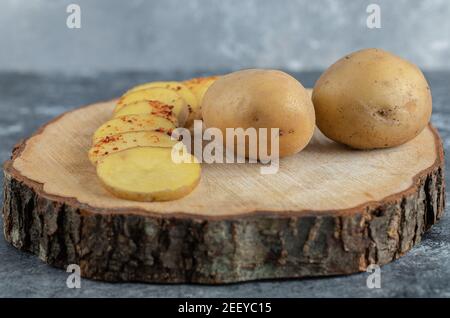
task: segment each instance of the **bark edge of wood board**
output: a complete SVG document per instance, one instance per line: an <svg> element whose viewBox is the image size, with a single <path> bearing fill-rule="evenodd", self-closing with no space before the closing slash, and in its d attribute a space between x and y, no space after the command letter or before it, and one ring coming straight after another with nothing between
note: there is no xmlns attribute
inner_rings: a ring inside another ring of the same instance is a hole
<svg viewBox="0 0 450 318"><path fill-rule="evenodd" d="M283 159L281 173L271 177L268 183L260 178L258 166L207 165L197 190L191 195L175 201L144 203L121 200L110 195L96 180L95 171L86 154L91 144L92 133L112 112L114 101L85 106L62 115L40 128L32 137L14 147L12 158L4 163L4 197L3 214L5 239L17 248L35 254L46 263L63 268L70 264L80 264L82 277L108 281L139 281L143 282L220 284L252 280L347 274L365 270L370 263L383 265L403 255L421 240L423 233L443 216L445 201L444 160L442 143L436 130L430 125L415 139L399 147L372 152L368 158L363 150L351 155L352 150L329 140L316 132L311 143L300 154ZM316 169L295 169L313 158ZM255 178L255 189L248 189L248 178ZM345 186L353 188L345 197L342 190ZM288 186L293 181L297 186Z"/></svg>

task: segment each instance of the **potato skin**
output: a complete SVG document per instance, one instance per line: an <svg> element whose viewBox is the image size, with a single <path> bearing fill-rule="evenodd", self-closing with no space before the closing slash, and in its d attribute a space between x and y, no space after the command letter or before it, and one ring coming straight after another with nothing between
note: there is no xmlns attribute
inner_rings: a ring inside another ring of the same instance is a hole
<svg viewBox="0 0 450 318"><path fill-rule="evenodd" d="M235 72L221 77L212 84L204 96L202 112L205 126L219 128L225 136L226 128L280 128L279 151L280 157L291 155L297 153L305 147L312 137L315 125L315 118L314 109L309 95L302 85L295 79L286 73L276 70L249 69ZM268 140L268 148L270 153L270 140Z"/></svg>
<svg viewBox="0 0 450 318"><path fill-rule="evenodd" d="M432 109L432 99L429 86L422 72L413 64L388 52L378 49L366 49L350 54L339 60L325 71L316 83L313 92L312 99L316 113L317 126L326 136L333 140L358 149L368 149L392 147L402 144L412 139L422 131L430 120Z"/></svg>

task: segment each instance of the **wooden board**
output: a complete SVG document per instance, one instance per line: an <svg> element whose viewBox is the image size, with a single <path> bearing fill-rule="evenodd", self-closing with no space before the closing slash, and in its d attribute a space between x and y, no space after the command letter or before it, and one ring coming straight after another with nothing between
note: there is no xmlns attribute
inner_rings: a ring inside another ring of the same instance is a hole
<svg viewBox="0 0 450 318"><path fill-rule="evenodd" d="M396 148L370 151L357 151L330 141L317 130L311 143L301 153L281 160L279 173L272 175L260 175L258 164L202 164L202 178L198 187L189 195L179 200L167 202L144 203L122 200L112 196L101 186L87 156L94 130L111 116L114 100L91 105L66 113L44 126L29 139L17 145L10 160L4 164L4 231L6 239L17 248L32 252L51 265L65 267L69 264L80 264L83 277L113 281L224 283L260 279L346 274L364 270L370 263L385 264L403 255L420 240L423 233L442 216L444 209L444 160L441 142L436 130L430 126L411 142Z"/></svg>

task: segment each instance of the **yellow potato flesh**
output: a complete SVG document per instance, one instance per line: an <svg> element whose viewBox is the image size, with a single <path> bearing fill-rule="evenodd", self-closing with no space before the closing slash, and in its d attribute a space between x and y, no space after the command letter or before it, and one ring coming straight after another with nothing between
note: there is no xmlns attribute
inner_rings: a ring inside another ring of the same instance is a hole
<svg viewBox="0 0 450 318"><path fill-rule="evenodd" d="M202 117L201 111L203 98L205 94L208 89L218 78L218 76L209 76L211 77L206 77L194 78L183 82L192 92L195 96L197 100L198 104L198 107L193 119L201 119Z"/></svg>
<svg viewBox="0 0 450 318"><path fill-rule="evenodd" d="M94 134L93 139L93 143L95 144L105 137L127 132L140 131L157 131L170 134L176 127L172 122L167 119L153 115L149 114L141 114L139 115L128 115L116 118L109 121L100 126Z"/></svg>
<svg viewBox="0 0 450 318"><path fill-rule="evenodd" d="M174 106L164 104L158 101L139 101L126 105L114 114L114 118L120 117L126 115L146 114L150 114L165 118L173 122L175 126L178 126L178 119L176 115L173 110Z"/></svg>
<svg viewBox="0 0 450 318"><path fill-rule="evenodd" d="M131 89L124 94L124 96L136 91L144 89L155 88L164 88L172 90L176 92L184 99L187 104L188 110L189 110L189 114L186 125L188 125L194 118L199 106L196 96L194 94L187 86L180 82L172 81L159 81L155 82L151 82L136 86Z"/></svg>
<svg viewBox="0 0 450 318"><path fill-rule="evenodd" d="M198 183L200 178L200 167L199 163L183 163L177 164L172 161L171 152L172 148L142 147L124 150L107 156L98 162L97 169L97 175L108 191L118 197L125 199L139 201L162 201L178 199L186 195L192 191Z"/></svg>
<svg viewBox="0 0 450 318"><path fill-rule="evenodd" d="M140 131L136 132L131 132L108 136L102 139L91 148L88 155L91 162L95 165L102 158L106 156L126 149L145 146L162 147L167 147L169 148L175 145L178 141L172 139L168 134L154 131Z"/></svg>
<svg viewBox="0 0 450 318"><path fill-rule="evenodd" d="M164 88L159 88L155 87L155 88L144 89L135 91L125 95L120 98L117 103L115 110L115 113L119 111L127 105L133 103L140 101L148 101L152 100L161 102L161 103L173 106L173 111L176 115L178 119L179 125L184 125L189 115L189 111L186 102L178 93L173 90Z"/></svg>

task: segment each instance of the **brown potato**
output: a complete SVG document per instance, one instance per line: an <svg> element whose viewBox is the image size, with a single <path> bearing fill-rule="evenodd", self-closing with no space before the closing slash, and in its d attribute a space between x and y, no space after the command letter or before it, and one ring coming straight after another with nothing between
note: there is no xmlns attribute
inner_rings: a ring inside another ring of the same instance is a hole
<svg viewBox="0 0 450 318"><path fill-rule="evenodd" d="M304 148L312 137L315 125L315 116L313 106L308 93L298 81L286 73L276 70L249 69L232 73L221 77L212 84L204 96L202 112L205 126L219 128L225 136L226 128L279 128L279 157L295 154ZM270 138L267 142L268 153L272 153L270 146ZM248 141L245 148L248 149Z"/></svg>
<svg viewBox="0 0 450 318"><path fill-rule="evenodd" d="M390 147L400 145L412 139L420 133L429 122L432 110L432 100L429 86L423 74L416 66L401 58L380 49L365 49L351 54L341 59L327 69L318 80L314 88L312 98L316 112L317 126L326 136L333 140L358 149L369 149Z"/></svg>

